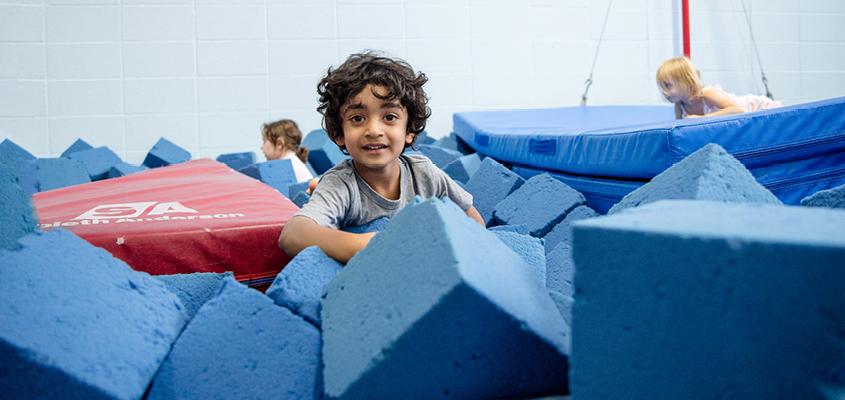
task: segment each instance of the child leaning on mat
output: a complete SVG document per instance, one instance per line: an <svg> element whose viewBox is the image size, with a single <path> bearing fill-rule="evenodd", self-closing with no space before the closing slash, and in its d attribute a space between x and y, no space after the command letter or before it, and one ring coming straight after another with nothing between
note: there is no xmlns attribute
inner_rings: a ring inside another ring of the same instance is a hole
<svg viewBox="0 0 845 400"><path fill-rule="evenodd" d="M774 101L766 97L751 94L740 96L724 91L719 85L705 86L700 82L698 71L689 59L685 57L675 57L664 61L658 69L656 76L657 83L663 96L675 105L676 119L726 115L778 107L782 105L779 101Z"/></svg>
<svg viewBox="0 0 845 400"><path fill-rule="evenodd" d="M338 230L345 227L362 225L381 217L391 217L416 197L449 197L479 224L484 225L482 218L472 204L472 197L426 157L402 154L423 130L430 113L422 86L429 80L423 73L418 74L404 61L383 56L373 52L352 55L336 69L330 69L318 85L319 105L317 109L323 116L323 125L328 135L351 160L344 160L324 174L308 202L285 226L279 238L279 247L292 257L306 247L316 245L332 258L344 263L367 245L375 233L354 234Z"/></svg>

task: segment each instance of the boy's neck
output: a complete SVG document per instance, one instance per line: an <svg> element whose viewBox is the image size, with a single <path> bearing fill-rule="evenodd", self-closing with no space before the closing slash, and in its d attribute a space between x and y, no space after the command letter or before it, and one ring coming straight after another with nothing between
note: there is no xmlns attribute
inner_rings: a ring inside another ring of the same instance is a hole
<svg viewBox="0 0 845 400"><path fill-rule="evenodd" d="M353 161L353 167L360 177L376 192L383 197L390 200L398 200L401 194L401 183L400 179L401 171L398 158L389 167L378 169L371 169L364 167Z"/></svg>

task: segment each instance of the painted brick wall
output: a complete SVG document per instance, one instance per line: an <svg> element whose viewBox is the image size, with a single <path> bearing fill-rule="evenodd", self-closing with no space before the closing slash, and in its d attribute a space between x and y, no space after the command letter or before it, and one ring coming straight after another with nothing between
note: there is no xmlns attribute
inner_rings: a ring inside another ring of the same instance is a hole
<svg viewBox="0 0 845 400"><path fill-rule="evenodd" d="M0 139L8 137L39 156L56 156L79 136L93 145L107 145L128 161L137 164L160 135L190 150L196 158L227 152L253 150L260 153L260 123L284 117L296 119L305 132L320 127L316 110L316 83L329 65L340 63L349 53L368 48L382 49L405 59L432 78L427 87L434 113L427 129L435 138L450 132L452 112L475 109L578 105L592 61L609 1L567 0L362 0L0 0ZM779 99L791 103L845 95L845 2L836 0L745 0L772 92ZM612 7L594 73L589 104L645 104L662 102L652 78L660 61L680 52L679 0L615 0ZM692 1L692 58L700 67L704 80L738 93L763 93L741 0Z"/></svg>

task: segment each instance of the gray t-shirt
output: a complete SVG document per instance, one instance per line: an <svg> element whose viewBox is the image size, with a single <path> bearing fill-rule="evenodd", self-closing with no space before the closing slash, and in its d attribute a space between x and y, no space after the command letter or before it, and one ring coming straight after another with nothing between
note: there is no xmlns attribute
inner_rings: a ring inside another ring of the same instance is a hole
<svg viewBox="0 0 845 400"><path fill-rule="evenodd" d="M360 177L353 167L352 160L344 160L324 174L308 202L295 214L309 217L322 226L337 228L362 225L381 217L391 217L408 204L418 195L425 199L432 197L442 198L448 197L465 211L472 206L472 197L426 157L417 155L402 155L398 158L400 166L400 195L398 200L386 199L371 188L364 179Z"/></svg>

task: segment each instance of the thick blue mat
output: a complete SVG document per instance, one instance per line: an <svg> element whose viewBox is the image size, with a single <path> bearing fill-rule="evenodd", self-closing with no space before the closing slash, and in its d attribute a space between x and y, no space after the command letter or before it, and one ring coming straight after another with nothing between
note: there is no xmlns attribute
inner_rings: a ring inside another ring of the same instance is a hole
<svg viewBox="0 0 845 400"><path fill-rule="evenodd" d="M699 119L675 120L671 106L597 106L548 109L510 110L456 113L453 118L455 133L480 153L498 160L566 174L617 179L648 180L709 142L719 143L753 172L779 164L845 151L845 97L832 99L737 115Z"/></svg>

